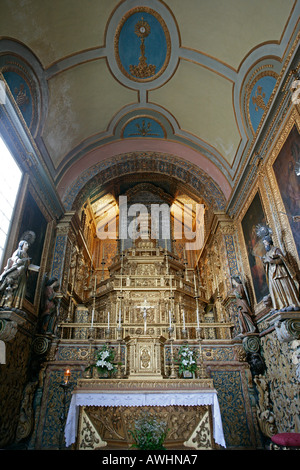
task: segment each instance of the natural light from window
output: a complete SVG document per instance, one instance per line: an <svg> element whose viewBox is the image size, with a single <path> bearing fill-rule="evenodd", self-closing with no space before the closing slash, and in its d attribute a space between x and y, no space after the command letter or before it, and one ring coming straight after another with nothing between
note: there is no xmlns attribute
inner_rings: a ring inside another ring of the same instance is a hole
<svg viewBox="0 0 300 470"><path fill-rule="evenodd" d="M8 232L9 231L10 223L17 196L22 174L1 136L0 137L0 163L1 167L0 176L0 262L2 262L2 258Z"/></svg>

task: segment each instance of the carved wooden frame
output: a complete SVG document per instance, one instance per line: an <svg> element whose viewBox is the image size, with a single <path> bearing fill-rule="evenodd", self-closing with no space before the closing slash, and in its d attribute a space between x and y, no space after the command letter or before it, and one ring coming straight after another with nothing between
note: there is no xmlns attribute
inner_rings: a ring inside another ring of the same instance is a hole
<svg viewBox="0 0 300 470"><path fill-rule="evenodd" d="M246 213L253 201L257 193L259 194L261 200L262 206L268 224L270 220L269 214L267 208L265 196L261 183L260 179L258 178L249 195L241 211L237 220L237 234L239 251L239 258L242 265L241 271L248 280L251 286L251 302L256 310L262 306L262 301L257 303L251 270L248 257L245 240L242 227L242 221Z"/></svg>
<svg viewBox="0 0 300 470"><path fill-rule="evenodd" d="M273 166L279 154L286 142L294 125L300 134L300 120L299 107L293 106L293 107L284 124L280 133L276 139L265 166L265 171L264 184L266 189L267 189L274 221L275 237L277 237L278 243L282 245L283 250L286 251L289 256L289 260L293 265L296 268L300 261L288 217L284 214L286 210L283 201L274 171Z"/></svg>
<svg viewBox="0 0 300 470"><path fill-rule="evenodd" d="M45 219L47 224L45 235L44 243L41 255L41 261L34 298L33 305L31 302L24 298L22 304L26 310L34 314L38 315L38 311L41 294L41 281L46 271L46 266L50 251L52 232L53 234L53 228L54 222L51 217L29 178L26 175L22 182L19 194L19 203L12 218L11 231L9 235L9 242L5 251L5 258L7 258L16 248L18 240L21 222L25 206L27 193L30 193Z"/></svg>

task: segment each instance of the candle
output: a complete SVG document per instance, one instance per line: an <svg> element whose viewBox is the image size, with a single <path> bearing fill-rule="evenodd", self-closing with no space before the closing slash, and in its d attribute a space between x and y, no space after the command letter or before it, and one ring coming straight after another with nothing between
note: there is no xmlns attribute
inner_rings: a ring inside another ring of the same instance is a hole
<svg viewBox="0 0 300 470"><path fill-rule="evenodd" d="M197 290L196 281L195 272L194 275L194 285L195 297L197 294Z"/></svg>
<svg viewBox="0 0 300 470"><path fill-rule="evenodd" d="M93 328L94 317L95 311L93 307L92 312L91 328L92 326Z"/></svg>
<svg viewBox="0 0 300 470"><path fill-rule="evenodd" d="M69 381L71 373L70 374L70 369L66 369L66 371L64 373L64 384L67 385Z"/></svg>
<svg viewBox="0 0 300 470"><path fill-rule="evenodd" d="M183 318L183 328L185 331L185 315L184 310L182 310Z"/></svg>
<svg viewBox="0 0 300 470"><path fill-rule="evenodd" d="M144 334L146 334L147 328L147 310L148 309L144 308L143 319L144 317ZM146 300L145 298L145 302L146 304Z"/></svg>
<svg viewBox="0 0 300 470"><path fill-rule="evenodd" d="M119 310L119 328L121 328L121 307Z"/></svg>
<svg viewBox="0 0 300 470"><path fill-rule="evenodd" d="M110 320L110 313L108 310L108 328L109 330Z"/></svg>
<svg viewBox="0 0 300 470"><path fill-rule="evenodd" d="M199 329L199 312L198 307L196 313L197 311L197 325Z"/></svg>
<svg viewBox="0 0 300 470"><path fill-rule="evenodd" d="M172 324L171 316L171 312L169 309L169 315L170 329Z"/></svg>

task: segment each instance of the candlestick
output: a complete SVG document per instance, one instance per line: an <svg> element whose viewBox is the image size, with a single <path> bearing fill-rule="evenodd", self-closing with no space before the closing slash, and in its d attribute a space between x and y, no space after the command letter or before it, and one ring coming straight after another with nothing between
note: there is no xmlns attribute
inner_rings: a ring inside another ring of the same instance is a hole
<svg viewBox="0 0 300 470"><path fill-rule="evenodd" d="M171 312L169 309L169 315L170 329L172 325Z"/></svg>
<svg viewBox="0 0 300 470"><path fill-rule="evenodd" d="M64 374L64 383L59 384L59 386L63 389L63 393L62 408L59 418L61 424L60 428L59 445L59 449L63 449L65 446L64 433L66 420L67 418L67 406L66 408L67 400L67 393L71 386L69 382L70 376L70 369L67 369Z"/></svg>
<svg viewBox="0 0 300 470"><path fill-rule="evenodd" d="M121 328L121 307L119 310L119 328Z"/></svg>
<svg viewBox="0 0 300 470"><path fill-rule="evenodd" d="M199 346L199 359L200 365L199 363L200 371L200 378L206 378L207 376L206 370L204 366L203 353L201 344L202 340L201 335L201 328L197 328L196 332L197 334L197 339Z"/></svg>
<svg viewBox="0 0 300 470"><path fill-rule="evenodd" d="M174 339L171 335L172 335L172 332L170 330L170 340L169 338L170 344L171 362L171 372L169 376L170 379L176 379L177 377L175 372L174 359L173 343Z"/></svg>
<svg viewBox="0 0 300 470"><path fill-rule="evenodd" d="M194 272L194 288L195 296L197 296L197 292L196 281L196 277Z"/></svg>
<svg viewBox="0 0 300 470"><path fill-rule="evenodd" d="M145 309L144 314L144 334L146 334L147 328L147 314Z"/></svg>
<svg viewBox="0 0 300 470"><path fill-rule="evenodd" d="M71 374L70 369L66 369L66 371L64 373L64 384L67 385L69 381L70 377Z"/></svg>

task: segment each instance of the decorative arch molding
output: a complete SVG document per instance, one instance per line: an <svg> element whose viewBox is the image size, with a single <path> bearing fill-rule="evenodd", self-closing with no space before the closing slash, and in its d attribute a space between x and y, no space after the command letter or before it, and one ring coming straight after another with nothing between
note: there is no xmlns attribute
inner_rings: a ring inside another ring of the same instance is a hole
<svg viewBox="0 0 300 470"><path fill-rule="evenodd" d="M174 178L188 186L191 191L204 199L207 204L212 210L219 211L224 211L227 202L223 192L214 180L210 176L195 165L187 161L181 159L173 155L153 152L130 152L132 153L121 154L96 164L83 171L69 186L62 198L63 204L66 211L74 210L78 210L87 199L92 192L118 177L140 173L144 173L163 175Z"/></svg>
<svg viewBox="0 0 300 470"><path fill-rule="evenodd" d="M39 60L31 50L25 45L13 39L3 37L0 41L0 71L7 83L16 102L31 133L34 138L38 137L39 131L43 126L47 114L48 102L48 87L43 68Z"/></svg>

